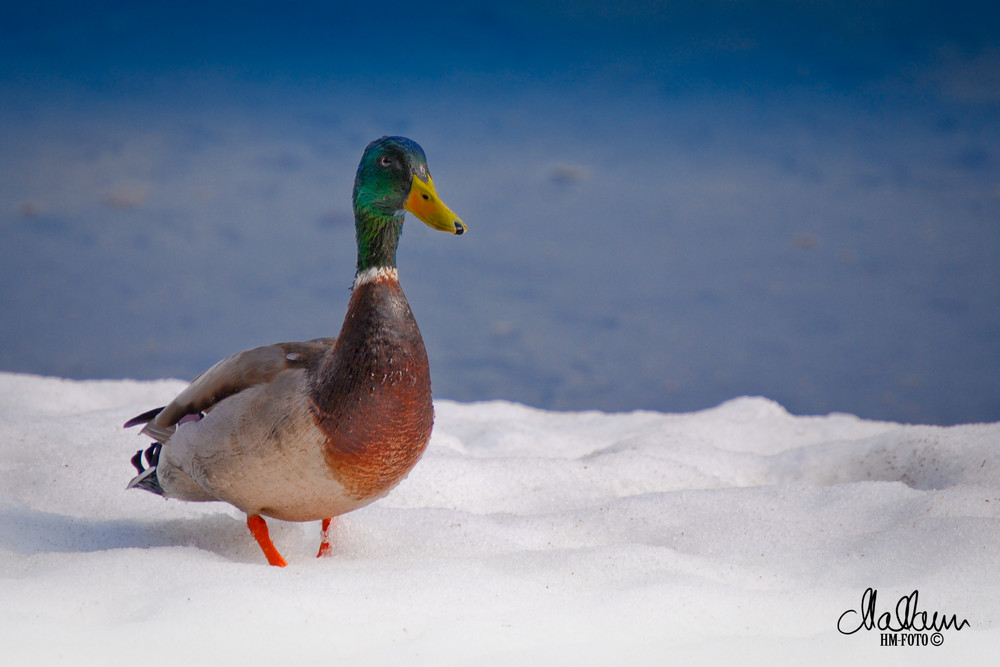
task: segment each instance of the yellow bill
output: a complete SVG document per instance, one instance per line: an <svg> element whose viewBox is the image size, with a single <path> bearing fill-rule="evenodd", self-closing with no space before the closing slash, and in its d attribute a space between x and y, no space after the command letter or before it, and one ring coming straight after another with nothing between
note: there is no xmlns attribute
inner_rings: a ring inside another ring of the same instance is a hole
<svg viewBox="0 0 1000 667"><path fill-rule="evenodd" d="M432 180L429 175L425 183L415 174L412 180L411 192L404 206L410 212L430 227L438 230L461 235L467 230L467 225L450 210L439 198L435 190Z"/></svg>

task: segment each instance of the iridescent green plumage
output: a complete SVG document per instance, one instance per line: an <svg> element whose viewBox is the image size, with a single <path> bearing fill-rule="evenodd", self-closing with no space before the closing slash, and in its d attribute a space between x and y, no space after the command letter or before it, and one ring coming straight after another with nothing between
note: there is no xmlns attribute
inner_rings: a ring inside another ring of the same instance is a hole
<svg viewBox="0 0 1000 667"><path fill-rule="evenodd" d="M405 210L409 210L432 227L458 234L465 232L465 225L436 198L423 150L418 144L404 137L383 137L367 145L356 174L353 197L358 252L357 273L373 268L396 266L396 251L401 233Z"/></svg>

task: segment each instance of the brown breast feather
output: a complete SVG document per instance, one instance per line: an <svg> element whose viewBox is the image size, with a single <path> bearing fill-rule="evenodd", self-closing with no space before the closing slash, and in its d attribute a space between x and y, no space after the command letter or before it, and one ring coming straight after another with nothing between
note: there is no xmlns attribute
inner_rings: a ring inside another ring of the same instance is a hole
<svg viewBox="0 0 1000 667"><path fill-rule="evenodd" d="M359 499L373 499L384 494L402 480L420 458L430 438L433 421L430 380L426 353L420 333L401 288L394 279L360 285L353 293L343 327L332 350L317 370L312 385L311 406L314 418L325 435L325 460L332 473L351 495Z"/></svg>

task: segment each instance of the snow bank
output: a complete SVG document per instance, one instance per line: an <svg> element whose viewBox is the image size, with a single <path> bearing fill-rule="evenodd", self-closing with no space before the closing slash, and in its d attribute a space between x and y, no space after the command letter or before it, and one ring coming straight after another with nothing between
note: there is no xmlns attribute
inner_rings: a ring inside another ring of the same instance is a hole
<svg viewBox="0 0 1000 667"><path fill-rule="evenodd" d="M538 664L703 664L745 662L833 664L876 660L881 664L989 664L1000 647L1000 524L1000 462L995 455L1000 424L929 427L867 421L851 416L795 417L765 398L741 398L696 414L551 413L509 403L460 404L438 400L436 429L427 454L408 479L385 500L335 521L333 557L316 560L319 525L270 522L276 544L291 564L283 570L267 567L239 512L220 504L187 504L123 489L133 472L128 459L145 442L120 426L128 417L167 400L184 385L176 381L73 381L0 373L0 646L9 664L183 664L503 664L531 658ZM942 631L943 646L882 647L880 631L838 632L840 615L860 608L866 588L878 590L878 612L890 611L901 597L919 589L919 609L969 620L969 628Z"/></svg>

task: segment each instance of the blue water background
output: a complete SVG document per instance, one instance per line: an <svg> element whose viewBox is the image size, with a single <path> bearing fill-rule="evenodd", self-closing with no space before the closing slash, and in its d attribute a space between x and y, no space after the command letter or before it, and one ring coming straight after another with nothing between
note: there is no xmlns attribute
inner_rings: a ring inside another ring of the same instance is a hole
<svg viewBox="0 0 1000 667"><path fill-rule="evenodd" d="M871 418L942 424L1000 420L1000 13L991 3L916 3L890 0L882 3L574 2L300 4L243 2L51 3L0 8L0 369L77 378L189 378L225 355L255 345L336 334L344 314L355 257L349 190L365 143L384 134L405 134L422 144L442 198L469 223L470 232L457 239L408 221L399 254L401 277L430 353L435 396L467 401L504 398L552 409L690 411L745 394L772 397L797 414L848 412Z"/></svg>

